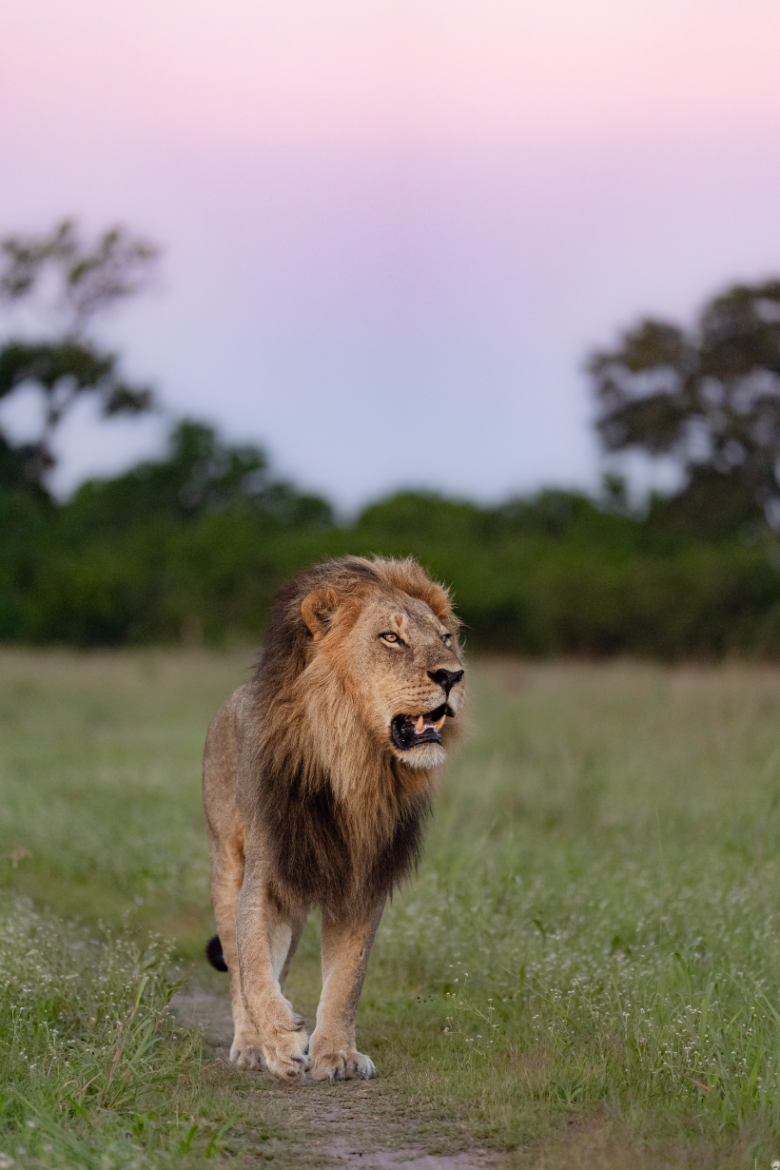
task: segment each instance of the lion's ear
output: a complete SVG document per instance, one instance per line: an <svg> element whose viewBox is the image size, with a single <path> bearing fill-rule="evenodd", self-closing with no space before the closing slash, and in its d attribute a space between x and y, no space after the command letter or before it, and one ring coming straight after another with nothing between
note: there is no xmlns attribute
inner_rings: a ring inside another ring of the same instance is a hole
<svg viewBox="0 0 780 1170"><path fill-rule="evenodd" d="M301 603L301 615L304 622L311 633L316 642L326 635L330 627L331 621L337 607L337 601L335 593L329 589L319 589L308 594Z"/></svg>

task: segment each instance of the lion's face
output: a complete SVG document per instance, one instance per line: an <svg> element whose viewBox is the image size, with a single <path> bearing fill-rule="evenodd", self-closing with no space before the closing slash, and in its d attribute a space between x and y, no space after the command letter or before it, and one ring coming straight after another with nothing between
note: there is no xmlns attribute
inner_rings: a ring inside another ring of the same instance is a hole
<svg viewBox="0 0 780 1170"><path fill-rule="evenodd" d="M339 665L346 668L348 687L359 703L375 739L408 766L428 769L441 765L446 757L446 745L452 734L451 722L462 707L464 695L464 671L455 634L425 603L398 590L374 590L364 599L359 614L341 648Z"/></svg>

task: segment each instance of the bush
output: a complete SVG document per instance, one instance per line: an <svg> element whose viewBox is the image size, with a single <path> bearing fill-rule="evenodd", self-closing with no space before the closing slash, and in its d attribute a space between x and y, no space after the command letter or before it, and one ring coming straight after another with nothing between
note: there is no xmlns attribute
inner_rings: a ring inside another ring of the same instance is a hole
<svg viewBox="0 0 780 1170"><path fill-rule="evenodd" d="M774 538L764 531L699 541L663 521L657 504L645 519L602 507L583 494L549 491L490 508L429 493L402 493L369 506L351 525L338 526L327 502L272 479L261 451L227 446L203 424L183 423L174 432L166 460L143 464L112 480L86 484L62 506L11 484L0 495L0 640L92 646L140 643L260 638L274 594L293 572L324 557L347 553L416 556L436 577L452 585L471 647L538 656L635 654L660 657L745 655L775 658L780 652L780 583Z"/></svg>

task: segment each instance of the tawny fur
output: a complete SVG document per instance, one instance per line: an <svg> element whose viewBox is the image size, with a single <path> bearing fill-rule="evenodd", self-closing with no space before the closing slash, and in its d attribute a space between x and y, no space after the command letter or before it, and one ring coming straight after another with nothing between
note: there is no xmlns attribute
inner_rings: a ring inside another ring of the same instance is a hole
<svg viewBox="0 0 780 1170"><path fill-rule="evenodd" d="M434 711L446 700L456 716L464 694L461 680L447 694L431 675L441 670L462 673L455 618L446 589L432 582L415 561L345 558L314 567L295 578L277 599L256 674L219 712L209 729L204 760L204 795L212 857L212 893L224 958L231 975L236 1037L230 1057L243 1068L266 1066L285 1080L299 1079L308 1064L314 1077L370 1076L374 1065L354 1048L354 1020L370 947L388 893L414 867L436 777L459 723L446 719L440 742L399 750L389 734L393 717ZM323 909L323 994L308 1053L301 1022L283 995L284 977L310 906Z"/></svg>

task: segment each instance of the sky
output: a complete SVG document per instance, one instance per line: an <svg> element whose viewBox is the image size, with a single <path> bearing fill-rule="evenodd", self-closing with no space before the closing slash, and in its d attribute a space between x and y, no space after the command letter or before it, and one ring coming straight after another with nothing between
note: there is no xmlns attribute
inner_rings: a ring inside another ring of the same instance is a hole
<svg viewBox="0 0 780 1170"><path fill-rule="evenodd" d="M121 351L126 374L156 386L167 417L101 423L84 407L63 427L55 486L61 491L161 450L168 415L208 418L233 440L261 442L282 474L331 497L345 512L404 485L491 500L553 484L594 490L602 472L583 360L646 312L689 321L706 298L731 282L780 274L780 87L777 80L778 0L337 0L140 0L122 6L98 0L0 0L0 233L44 231L65 214L77 216L88 233L118 221L164 246L160 277L152 291L105 321L100 338ZM34 426L33 401L22 397L0 410L0 423L20 438ZM14 321L0 318L0 339L13 331Z"/></svg>

